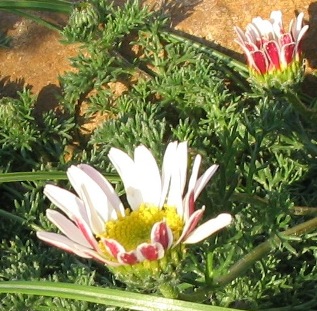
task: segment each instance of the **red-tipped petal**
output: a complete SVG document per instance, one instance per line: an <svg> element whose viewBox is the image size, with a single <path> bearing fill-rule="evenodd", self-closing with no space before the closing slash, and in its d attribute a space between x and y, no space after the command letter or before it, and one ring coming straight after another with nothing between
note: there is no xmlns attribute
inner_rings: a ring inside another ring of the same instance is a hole
<svg viewBox="0 0 317 311"><path fill-rule="evenodd" d="M109 266L116 267L121 265L120 263L111 261L106 259L101 255L99 253L95 252L94 251L90 249L86 249L85 252L87 255L91 256L91 258L95 259L95 260L100 262L104 264Z"/></svg>
<svg viewBox="0 0 317 311"><path fill-rule="evenodd" d="M161 259L164 255L164 250L163 246L159 243L147 244L149 243L143 243L138 246L137 251L140 252L143 257L147 260L151 261Z"/></svg>
<svg viewBox="0 0 317 311"><path fill-rule="evenodd" d="M67 252L72 253L84 258L91 258L106 265L113 266L119 266L119 263L110 261L106 259L100 254L93 250L76 243L72 241L66 237L62 235L51 232L46 232L42 231L36 233L38 238L49 244L59 248Z"/></svg>
<svg viewBox="0 0 317 311"><path fill-rule="evenodd" d="M226 213L219 214L216 218L208 220L208 221L201 225L190 234L183 242L183 243L190 244L198 243L221 229L229 225L232 221L232 217L231 215Z"/></svg>
<svg viewBox="0 0 317 311"><path fill-rule="evenodd" d="M270 41L265 44L264 48L266 52L267 56L270 61L271 65L269 66L272 67L272 66L277 69L280 69L280 50L277 43L274 41Z"/></svg>
<svg viewBox="0 0 317 311"><path fill-rule="evenodd" d="M120 263L130 265L136 264L140 262L141 260L140 256L138 257L135 250L130 252L122 252L118 254L117 259Z"/></svg>
<svg viewBox="0 0 317 311"><path fill-rule="evenodd" d="M154 225L151 232L151 242L153 243L157 242L161 244L159 245L162 245L164 249L166 249L170 248L173 242L173 235L172 231L166 223L165 221L162 221L155 224Z"/></svg>
<svg viewBox="0 0 317 311"><path fill-rule="evenodd" d="M265 52L260 51L256 51L252 53L251 54L254 62L254 66L257 71L261 74L265 74L268 70L268 62L266 57L264 53Z"/></svg>
<svg viewBox="0 0 317 311"><path fill-rule="evenodd" d="M92 247L92 246L87 240L85 236L79 228L71 221L62 214L55 210L47 209L46 211L46 215L49 220L62 231L63 234L71 240L83 246L88 248Z"/></svg>
<svg viewBox="0 0 317 311"><path fill-rule="evenodd" d="M194 191L189 189L187 190L191 192L187 192L184 199L183 198L184 211L183 215L178 215L186 222L190 216L191 212L192 214L191 207L195 208L191 204L192 200L194 204Z"/></svg>
<svg viewBox="0 0 317 311"><path fill-rule="evenodd" d="M280 46L285 46L283 45L289 44L293 42L293 39L290 33L286 33L282 35L279 40L280 40Z"/></svg>
<svg viewBox="0 0 317 311"><path fill-rule="evenodd" d="M304 35L308 29L310 27L307 25L305 25L300 31L296 40L295 53L298 55L300 55L302 51L301 43L302 43L301 41Z"/></svg>
<svg viewBox="0 0 317 311"><path fill-rule="evenodd" d="M68 238L62 235L56 233L50 232L41 231L36 233L38 238L42 240L51 245L61 249L67 252L72 253L84 258L91 258L91 254L89 256L85 250L89 249L76 243L72 241Z"/></svg>
<svg viewBox="0 0 317 311"><path fill-rule="evenodd" d="M248 50L250 52L258 51L259 50L258 48L254 43L250 42L251 43L245 42L244 44L244 48Z"/></svg>
<svg viewBox="0 0 317 311"><path fill-rule="evenodd" d="M286 45L282 47L281 54L281 56L282 64L286 66L294 60L295 44L296 43L293 43Z"/></svg>
<svg viewBox="0 0 317 311"><path fill-rule="evenodd" d="M113 257L117 258L118 254L118 253L122 252L121 253L125 252L125 250L123 246L119 243L116 240L103 238L102 241L103 242L106 249Z"/></svg>
<svg viewBox="0 0 317 311"><path fill-rule="evenodd" d="M203 208L196 211L193 213L185 224L183 231L180 237L176 243L173 245L175 246L179 244L182 241L194 230L198 223L201 219L203 215L204 209L204 207L201 207Z"/></svg>

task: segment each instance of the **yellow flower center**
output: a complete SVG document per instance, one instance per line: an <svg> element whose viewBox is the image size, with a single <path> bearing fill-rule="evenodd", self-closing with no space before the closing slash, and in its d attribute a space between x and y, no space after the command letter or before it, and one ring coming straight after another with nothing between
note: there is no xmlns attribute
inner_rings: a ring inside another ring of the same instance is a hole
<svg viewBox="0 0 317 311"><path fill-rule="evenodd" d="M138 210L132 211L126 209L125 216L121 216L116 220L112 220L105 223L105 232L99 235L98 237L103 237L109 239L113 239L120 243L128 251L134 250L140 243L149 243L152 228L154 224L165 219L167 224L173 232L173 238L175 242L179 238L185 223L178 214L175 207L165 206L161 209L149 204L142 204ZM101 242L99 242L101 249L105 250Z"/></svg>

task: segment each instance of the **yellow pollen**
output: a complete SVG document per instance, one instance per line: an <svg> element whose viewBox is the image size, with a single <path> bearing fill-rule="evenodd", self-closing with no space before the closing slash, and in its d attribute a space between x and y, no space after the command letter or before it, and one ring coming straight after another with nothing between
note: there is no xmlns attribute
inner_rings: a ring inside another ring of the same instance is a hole
<svg viewBox="0 0 317 311"><path fill-rule="evenodd" d="M140 243L149 243L152 228L154 224L165 219L173 234L173 238L175 242L179 238L185 223L178 214L175 207L165 206L161 209L149 204L142 204L138 210L132 211L126 208L125 216L121 216L116 220L112 220L105 223L105 232L98 235L99 238L103 237L109 239L113 239L119 242L128 251L134 250ZM99 244L102 250L106 251L101 241Z"/></svg>

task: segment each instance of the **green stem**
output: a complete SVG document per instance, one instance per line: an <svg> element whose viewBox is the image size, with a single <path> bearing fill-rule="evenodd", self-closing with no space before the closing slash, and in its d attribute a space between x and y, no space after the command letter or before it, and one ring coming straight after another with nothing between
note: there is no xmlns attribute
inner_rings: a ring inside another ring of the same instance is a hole
<svg viewBox="0 0 317 311"><path fill-rule="evenodd" d="M317 111L314 109L310 109L304 105L297 94L291 91L286 91L285 96L288 101L292 104L294 108L304 119L310 123L315 127L317 123Z"/></svg>
<svg viewBox="0 0 317 311"><path fill-rule="evenodd" d="M293 214L296 215L316 215L317 213L317 207L313 207L297 206L293 206L292 209Z"/></svg>
<svg viewBox="0 0 317 311"><path fill-rule="evenodd" d="M266 199L252 194L252 195L245 193L233 193L231 197L232 202L233 201L237 201L241 203L256 205L262 208L267 208L269 201ZM300 206L295 205L291 207L290 211L295 215L313 215L313 216L317 214L317 207L314 207Z"/></svg>
<svg viewBox="0 0 317 311"><path fill-rule="evenodd" d="M276 244L280 242L280 237L276 235L254 248L251 252L246 255L235 264L232 267L226 275L218 277L214 280L214 284L218 286L225 286L248 270L254 263L270 253L274 249L276 248ZM296 226L285 231L280 234L283 236L289 236L294 235L299 236L312 231L317 228L317 217Z"/></svg>

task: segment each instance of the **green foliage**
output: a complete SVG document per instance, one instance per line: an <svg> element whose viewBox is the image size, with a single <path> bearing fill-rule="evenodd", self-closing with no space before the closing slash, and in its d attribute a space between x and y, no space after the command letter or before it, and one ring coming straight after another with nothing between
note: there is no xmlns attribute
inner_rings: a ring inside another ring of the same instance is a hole
<svg viewBox="0 0 317 311"><path fill-rule="evenodd" d="M73 70L60 77L63 93L61 104L66 112L59 116L52 110L38 118L35 114L35 99L26 89L15 98L0 98L0 163L2 172L54 169L63 170L71 163L65 163L65 151L73 141L77 145L70 162L88 162L104 172L114 171L106 155L111 147L121 148L131 154L137 145L145 144L160 161L167 142L175 140L187 140L190 147L190 161L197 152L203 156L203 169L214 163L219 164L219 170L197 202L197 207L206 206L205 219L226 211L235 216L234 223L227 229L190 250L184 269L179 290L185 298L214 305L251 310L316 310L316 233L286 234L287 230L312 218L317 201L316 166L316 129L304 121L282 95L255 94L244 79L244 72L239 76L232 66L233 62L193 42L171 34L168 29L168 21L157 12L150 12L137 2L129 1L122 7L116 7L105 0L89 0L76 5L63 32L65 42L79 42L78 55L71 59ZM2 208L24 218L25 224L17 229L14 223L0 225L3 241L1 248L5 255L2 264L2 279L52 280L83 284L100 284L112 287L119 286L105 268L41 244L28 228L34 223L54 231L44 214L48 204L41 194L43 183L35 180L31 182L2 184ZM0 304L1 308L63 308L69 310L100 310L87 303L71 303L64 299L39 298L8 294ZM242 258L269 239L269 251L232 281L219 285L230 269ZM83 134L78 128L92 120L98 120L91 132ZM307 207L310 212L304 215L302 209ZM122 191L122 185L117 185L118 191ZM64 188L70 186L63 181Z"/></svg>
<svg viewBox="0 0 317 311"><path fill-rule="evenodd" d="M72 137L70 133L74 126L71 118L59 116L53 111L46 112L41 115L36 115L35 108L36 98L26 89L22 92L18 93L18 99L6 97L0 98L0 129L1 127L0 140L1 147L0 154L0 161L2 168L8 170L8 166L17 171L29 170L33 168L39 169L43 162L47 165L51 162L61 161L63 156L63 150Z"/></svg>

